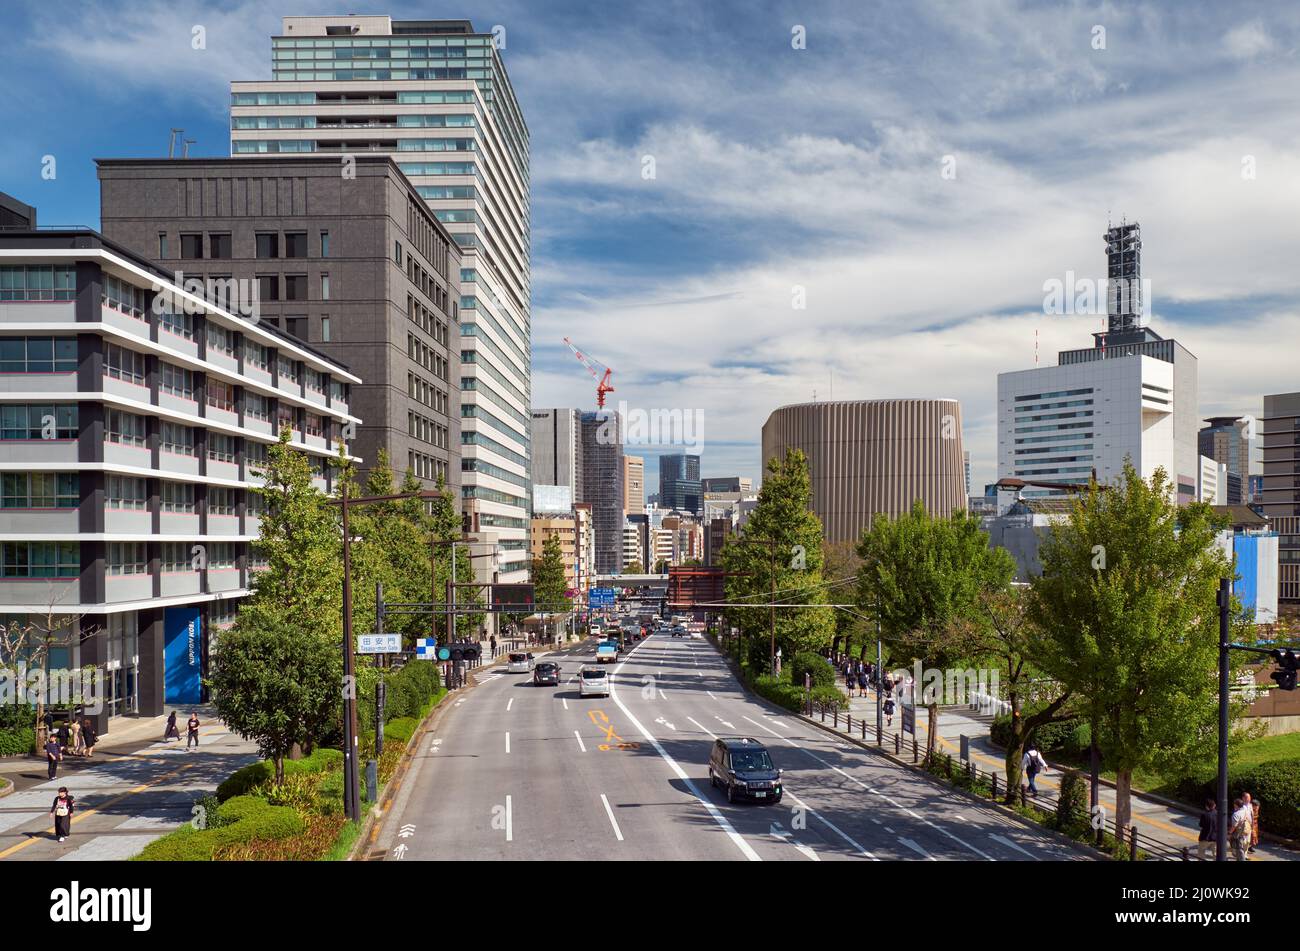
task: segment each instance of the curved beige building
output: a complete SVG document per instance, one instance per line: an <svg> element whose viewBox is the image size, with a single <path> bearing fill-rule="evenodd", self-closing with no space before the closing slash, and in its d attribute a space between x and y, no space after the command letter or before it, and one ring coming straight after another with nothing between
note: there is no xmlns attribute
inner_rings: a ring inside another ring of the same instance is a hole
<svg viewBox="0 0 1300 951"><path fill-rule="evenodd" d="M775 409L762 428L763 466L774 457L783 457L787 448L800 449L808 458L811 472L813 509L821 520L828 541L857 541L876 513L894 516L908 510L917 498L933 513L946 516L966 505L960 402L950 399L897 399L796 404Z"/></svg>

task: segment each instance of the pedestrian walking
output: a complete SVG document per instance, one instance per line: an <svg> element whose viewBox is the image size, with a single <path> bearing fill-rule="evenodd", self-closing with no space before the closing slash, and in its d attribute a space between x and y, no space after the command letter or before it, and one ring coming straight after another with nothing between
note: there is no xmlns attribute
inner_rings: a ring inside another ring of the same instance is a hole
<svg viewBox="0 0 1300 951"><path fill-rule="evenodd" d="M50 781L57 778L58 765L62 758L62 750L56 736L51 735L47 740L44 750L47 757L47 776Z"/></svg>
<svg viewBox="0 0 1300 951"><path fill-rule="evenodd" d="M1204 861L1213 859L1217 841L1218 816L1217 809L1217 804L1214 799L1206 798L1205 807L1199 817L1198 852L1198 860ZM1207 852L1211 854L1207 860Z"/></svg>
<svg viewBox="0 0 1300 951"><path fill-rule="evenodd" d="M70 735L68 721L61 721L57 733L58 740L62 751L66 753L70 747Z"/></svg>
<svg viewBox="0 0 1300 951"><path fill-rule="evenodd" d="M1260 837L1260 826L1259 824L1261 804L1257 797L1250 797L1250 803L1252 811L1252 827L1251 844L1248 853L1253 854L1258 846Z"/></svg>
<svg viewBox="0 0 1300 951"><path fill-rule="evenodd" d="M886 719L886 726L892 726L892 719L895 709L895 701L891 695L884 702L883 709Z"/></svg>
<svg viewBox="0 0 1300 951"><path fill-rule="evenodd" d="M69 793L67 787L60 787L51 807L50 815L54 822L54 834L59 842L63 842L70 834L70 827L76 800Z"/></svg>
<svg viewBox="0 0 1300 951"><path fill-rule="evenodd" d="M1229 841L1236 861L1249 861L1248 852L1251 838L1253 811L1248 803L1242 797L1234 800L1232 816L1229 831Z"/></svg>
<svg viewBox="0 0 1300 951"><path fill-rule="evenodd" d="M74 719L70 726L70 738L72 754L79 757L84 756L84 742L80 723Z"/></svg>
<svg viewBox="0 0 1300 951"><path fill-rule="evenodd" d="M1022 759L1022 770L1028 779L1028 790L1030 795L1037 796L1036 778L1039 773L1047 771L1047 764L1041 753L1037 748L1035 743L1030 742Z"/></svg>
<svg viewBox="0 0 1300 951"><path fill-rule="evenodd" d="M861 665L857 674L858 692L858 697L865 697L867 692L867 674L865 666Z"/></svg>
<svg viewBox="0 0 1300 951"><path fill-rule="evenodd" d="M170 740L174 736L178 742L180 737L177 725L177 719L176 710L170 712L166 723L164 741Z"/></svg>
<svg viewBox="0 0 1300 951"><path fill-rule="evenodd" d="M497 641L494 634L490 638L490 642L491 656L494 660L497 655Z"/></svg>
<svg viewBox="0 0 1300 951"><path fill-rule="evenodd" d="M97 741L97 732L93 721L88 717L83 719L82 726L82 733L85 750L85 754L87 758L93 757L93 751Z"/></svg>
<svg viewBox="0 0 1300 951"><path fill-rule="evenodd" d="M187 724L187 741L186 750L190 749L191 745L198 748L199 742L199 732L200 722L196 713L192 711Z"/></svg>

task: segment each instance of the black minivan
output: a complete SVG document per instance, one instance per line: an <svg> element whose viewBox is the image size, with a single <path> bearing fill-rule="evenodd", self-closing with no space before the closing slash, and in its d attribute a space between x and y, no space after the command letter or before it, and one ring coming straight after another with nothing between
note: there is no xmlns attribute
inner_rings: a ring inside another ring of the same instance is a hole
<svg viewBox="0 0 1300 951"><path fill-rule="evenodd" d="M718 738L713 745L709 766L709 779L714 788L725 787L729 803L741 798L757 801L779 803L782 798L781 771L775 767L768 751L762 744L751 738Z"/></svg>

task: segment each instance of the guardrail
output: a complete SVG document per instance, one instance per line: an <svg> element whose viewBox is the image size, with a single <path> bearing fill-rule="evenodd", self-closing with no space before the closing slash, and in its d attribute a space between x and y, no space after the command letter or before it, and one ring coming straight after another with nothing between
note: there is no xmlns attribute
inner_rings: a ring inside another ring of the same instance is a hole
<svg viewBox="0 0 1300 951"><path fill-rule="evenodd" d="M804 714L850 736L857 735L862 743L871 743L885 751L891 749L895 758L904 759L910 754L912 764L953 781L962 776L961 787L996 802L1006 802L1007 784L1001 773L983 770L974 761L955 758L949 753L928 753L912 733L909 738L900 730L886 729L831 704L809 699ZM1120 828L1113 817L1085 815L1077 818L1088 821L1094 832L1095 847L1104 850L1105 835L1109 834L1116 842L1127 846L1130 860L1196 861L1190 847L1175 847L1139 830L1136 824ZM1023 782L1012 798L1017 804L1051 816L1058 813L1059 797L1043 791L1031 794Z"/></svg>

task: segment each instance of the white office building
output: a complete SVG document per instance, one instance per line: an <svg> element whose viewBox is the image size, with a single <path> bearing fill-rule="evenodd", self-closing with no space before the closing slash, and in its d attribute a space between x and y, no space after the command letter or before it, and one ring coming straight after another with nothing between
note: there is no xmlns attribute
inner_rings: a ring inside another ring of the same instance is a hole
<svg viewBox="0 0 1300 951"><path fill-rule="evenodd" d="M463 506L471 539L497 548L499 558L475 560L480 579L513 582L526 581L529 538L531 372L529 134L492 33L477 33L466 20L395 20L387 16L285 16L282 35L272 37L273 80L232 82L232 156L306 152L338 155L344 173L350 154L390 153L462 249L462 296L457 309L463 341L461 383Z"/></svg>

